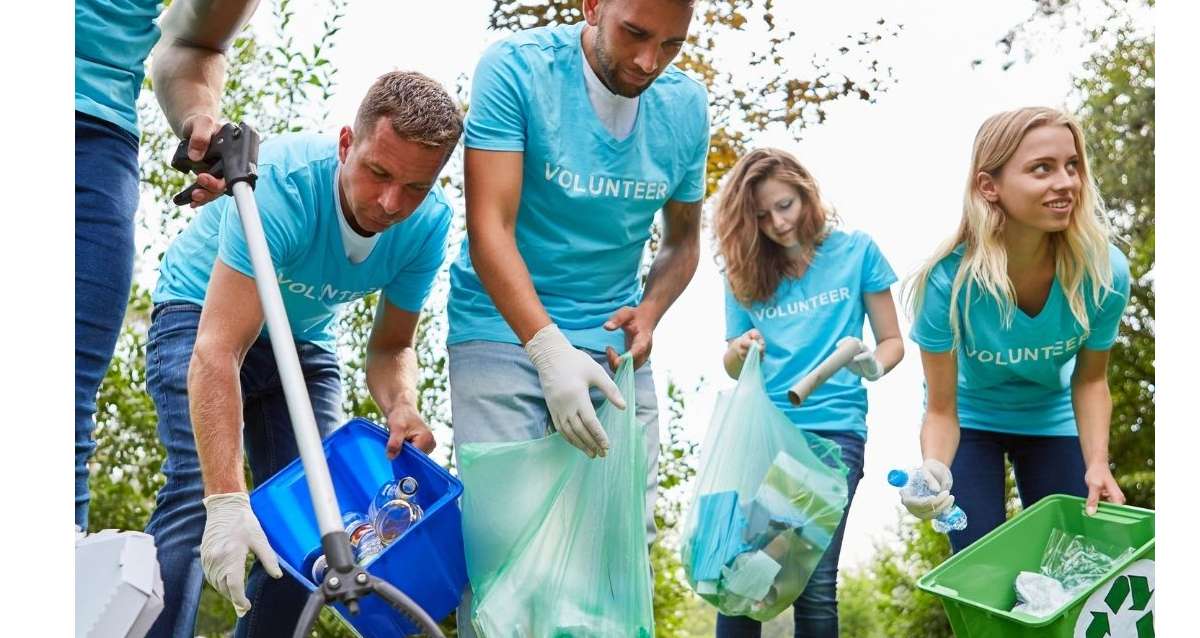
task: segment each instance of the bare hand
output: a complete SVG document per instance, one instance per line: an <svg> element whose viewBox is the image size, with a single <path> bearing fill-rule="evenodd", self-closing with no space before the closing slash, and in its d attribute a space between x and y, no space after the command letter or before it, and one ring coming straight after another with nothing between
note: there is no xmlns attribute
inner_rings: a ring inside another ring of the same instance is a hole
<svg viewBox="0 0 1200 638"><path fill-rule="evenodd" d="M1088 489L1088 495L1086 505L1086 511L1089 516L1096 512L1098 503L1101 498L1108 502L1119 504L1124 504L1126 499L1106 463L1104 464L1095 464L1087 469L1084 479Z"/></svg>
<svg viewBox="0 0 1200 638"><path fill-rule="evenodd" d="M649 357L652 347L653 332L655 324L640 307L631 307L625 306L616 311L604 325L605 330L613 331L619 328L624 330L626 349L632 356L635 369L640 368ZM610 367L614 372L619 366L619 354L610 346L606 351Z"/></svg>
<svg viewBox="0 0 1200 638"><path fill-rule="evenodd" d="M188 158L195 161L202 160L209 148L212 138L221 128L218 122L212 116L205 114L194 114L185 119L182 125L182 135L189 140L188 147ZM220 197L226 191L226 183L224 179L219 179L207 174L197 175L196 184L200 187L192 191L190 207L194 208L208 203Z"/></svg>
<svg viewBox="0 0 1200 638"><path fill-rule="evenodd" d="M403 404L392 409L387 415L387 423L390 435L386 446L388 460L394 459L399 453L402 448L403 442L407 441L427 454L435 448L436 442L432 433L414 406Z"/></svg>
<svg viewBox="0 0 1200 638"><path fill-rule="evenodd" d="M742 335L736 338L730 342L729 346L741 361L746 359L751 343L758 343L760 350L765 350L765 341L760 332L756 329L752 328Z"/></svg>

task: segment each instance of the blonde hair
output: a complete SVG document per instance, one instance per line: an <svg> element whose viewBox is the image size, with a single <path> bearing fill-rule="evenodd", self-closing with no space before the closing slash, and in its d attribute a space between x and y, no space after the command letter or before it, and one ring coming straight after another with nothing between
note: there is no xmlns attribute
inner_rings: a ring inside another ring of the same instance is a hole
<svg viewBox="0 0 1200 638"><path fill-rule="evenodd" d="M1066 126L1073 136L1082 188L1066 230L1049 234L1050 245L1055 263L1055 273L1074 317L1086 335L1090 330L1086 309L1084 283L1088 281L1093 302L1098 306L1105 291L1112 290L1113 278L1108 247L1110 230L1098 189L1090 171L1083 131L1071 116L1059 110L1043 107L1028 107L994 115L985 121L976 134L964 198L962 217L957 232L938 247L934 254L904 285L905 304L913 318L919 313L930 275L938 263L961 244L965 245L963 257L953 280L949 302L949 314L955 349L962 342L957 314L959 293L966 287L966 296L962 310L962 324L969 327L969 313L972 294L977 287L997 301L1000 307L1003 327L1010 328L1016 302L1015 291L1007 272L1007 255L1003 238L1007 215L1001 205L984 199L977 186L977 177L982 171L996 176L1015 153L1024 136L1033 129L1044 126Z"/></svg>
<svg viewBox="0 0 1200 638"><path fill-rule="evenodd" d="M716 252L721 260L735 297L744 305L770 299L784 276L795 271L795 266L782 247L765 237L759 228L755 188L766 179L775 178L794 187L800 195L802 211L797 231L805 249L802 258L805 264L810 264L815 250L838 220L834 211L822 200L817 182L792 154L771 147L753 150L738 160L728 176L720 197L715 217Z"/></svg>

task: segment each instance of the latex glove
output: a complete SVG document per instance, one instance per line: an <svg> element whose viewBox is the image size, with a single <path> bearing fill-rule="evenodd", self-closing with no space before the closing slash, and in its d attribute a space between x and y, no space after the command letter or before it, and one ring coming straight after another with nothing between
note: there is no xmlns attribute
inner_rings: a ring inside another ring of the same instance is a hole
<svg viewBox="0 0 1200 638"><path fill-rule="evenodd" d="M271 548L261 527L250 507L248 495L243 492L211 495L202 500L207 512L207 519L201 543L201 566L208 582L217 592L231 601L238 617L245 616L251 605L245 594L245 561L247 551L253 551L268 574L275 578L281 578L282 574L275 552Z"/></svg>
<svg viewBox="0 0 1200 638"><path fill-rule="evenodd" d="M950 493L953 482L950 470L942 463L934 459L928 459L922 464L921 469L927 487L936 494L931 496L921 497L901 492L901 501L908 511L918 518L924 520L929 520L935 518L954 504L954 498Z"/></svg>
<svg viewBox="0 0 1200 638"><path fill-rule="evenodd" d="M571 345L555 324L548 324L536 333L524 347L538 372L543 392L554 427L572 445L580 449L591 458L605 455L609 445L607 437L597 418L589 393L589 387L596 387L618 408L625 409L625 403L617 387L602 366L585 353Z"/></svg>
<svg viewBox="0 0 1200 638"><path fill-rule="evenodd" d="M837 342L838 347L847 342L856 342L860 352L845 366L847 370L869 381L875 381L883 376L884 370L882 365L875 356L875 352L859 339L847 336Z"/></svg>

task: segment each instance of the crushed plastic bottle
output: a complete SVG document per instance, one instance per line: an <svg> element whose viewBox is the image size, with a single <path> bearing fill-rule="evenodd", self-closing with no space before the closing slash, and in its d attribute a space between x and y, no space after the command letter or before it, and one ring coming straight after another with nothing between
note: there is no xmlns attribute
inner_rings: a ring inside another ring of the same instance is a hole
<svg viewBox="0 0 1200 638"><path fill-rule="evenodd" d="M348 512L343 515L343 522L357 561L361 565L365 565L383 551L383 545L377 532L366 515L360 512Z"/></svg>
<svg viewBox="0 0 1200 638"><path fill-rule="evenodd" d="M937 494L929 488L924 478L923 472L919 467L909 472L898 469L891 470L888 474L888 483L900 489L902 494L920 497L932 496ZM967 528L967 515L956 504L943 511L931 521L934 528L937 532L945 534L951 531L959 531Z"/></svg>
<svg viewBox="0 0 1200 638"><path fill-rule="evenodd" d="M383 545L387 546L399 538L423 516L423 511L415 499L419 484L413 477L407 476L384 483L371 503L368 515Z"/></svg>

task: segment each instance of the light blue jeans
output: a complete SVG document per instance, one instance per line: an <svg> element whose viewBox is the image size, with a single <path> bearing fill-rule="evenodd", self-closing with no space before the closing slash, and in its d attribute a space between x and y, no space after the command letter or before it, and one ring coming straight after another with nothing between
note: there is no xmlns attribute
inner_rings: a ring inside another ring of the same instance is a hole
<svg viewBox="0 0 1200 638"><path fill-rule="evenodd" d="M202 308L192 303L175 301L157 304L152 314L147 351L147 387L157 409L159 437L168 454L162 469L167 479L157 496L156 507L145 530L154 536L164 587L164 607L148 634L149 638L180 638L193 636L203 583L199 547L205 526L204 489L190 414L186 381ZM270 342L261 335L247 352L241 368L240 381L244 428L244 446L254 485L261 484L299 455ZM253 607L237 624L236 637L290 637L309 592L286 572L281 579L270 578L256 559L246 582L246 594ZM310 343L297 342L296 347L320 435L324 437L342 422L340 372L336 356Z"/></svg>
<svg viewBox="0 0 1200 638"><path fill-rule="evenodd" d="M514 344L476 340L449 345L448 349L449 381L451 396L453 439L456 450L465 443L522 441L540 438L552 433L553 429L536 370L522 346ZM658 407L651 367L648 360L635 374L636 417L643 424L647 454L646 501L646 531L648 544L655 539L654 506L657 490L657 468L659 441ZM470 588L459 610L459 637L470 638L475 634L469 628ZM612 375L604 352L586 351ZM597 408L603 401L603 395L593 388L591 397Z"/></svg>

